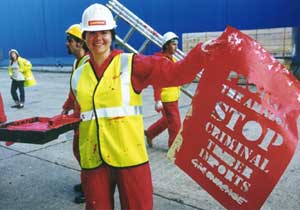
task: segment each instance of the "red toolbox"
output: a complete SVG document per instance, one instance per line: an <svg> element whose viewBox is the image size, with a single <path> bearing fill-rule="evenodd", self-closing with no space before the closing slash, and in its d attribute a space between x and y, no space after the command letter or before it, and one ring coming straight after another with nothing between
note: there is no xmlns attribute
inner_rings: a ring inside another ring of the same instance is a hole
<svg viewBox="0 0 300 210"><path fill-rule="evenodd" d="M73 129L77 125L79 124L80 119L67 115L58 115L51 118L45 117L36 117L19 120L3 124L0 125L0 141L6 141L24 143L39 144L43 144L53 140L57 139L59 135Z"/></svg>

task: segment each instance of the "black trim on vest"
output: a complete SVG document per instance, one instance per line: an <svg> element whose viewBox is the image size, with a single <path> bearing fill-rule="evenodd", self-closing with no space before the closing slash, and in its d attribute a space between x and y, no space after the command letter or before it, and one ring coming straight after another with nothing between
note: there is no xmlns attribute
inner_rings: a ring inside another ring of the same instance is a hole
<svg viewBox="0 0 300 210"><path fill-rule="evenodd" d="M121 167L119 167L113 166L104 161L103 162L103 163L98 166L97 166L93 168L80 168L85 171L89 171L93 170L106 166L108 166L115 169L124 169L137 167L142 165L149 164L149 160L143 163L131 166Z"/></svg>
<svg viewBox="0 0 300 210"><path fill-rule="evenodd" d="M109 66L113 60L117 55L120 55L118 54L113 57L111 59L104 70L100 76L99 74L99 78L94 67L91 62L88 63L90 63L96 78L98 81L101 80L102 77L106 70Z"/></svg>
<svg viewBox="0 0 300 210"><path fill-rule="evenodd" d="M75 100L77 101L77 100L72 88L72 78L74 73L74 69L71 73L69 81L70 89L71 94L73 95Z"/></svg>
<svg viewBox="0 0 300 210"><path fill-rule="evenodd" d="M99 82L99 78L97 76L96 70L95 69L92 63L92 62L89 61L89 63L93 71L95 77Z"/></svg>
<svg viewBox="0 0 300 210"><path fill-rule="evenodd" d="M92 98L93 102L93 111L95 115L95 120L97 128L97 138L98 144L99 156L101 160L103 160L101 151L99 135L100 134L99 129L99 124L97 118L98 120L98 118L95 106L95 102L94 97L95 99L95 94L99 85L101 81L101 80L102 79L98 80L98 82L94 90Z"/></svg>

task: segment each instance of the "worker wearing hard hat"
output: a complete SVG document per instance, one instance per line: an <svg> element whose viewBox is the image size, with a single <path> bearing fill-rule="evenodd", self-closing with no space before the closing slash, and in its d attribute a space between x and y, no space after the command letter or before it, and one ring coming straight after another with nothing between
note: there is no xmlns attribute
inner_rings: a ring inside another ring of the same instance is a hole
<svg viewBox="0 0 300 210"><path fill-rule="evenodd" d="M31 66L32 68L31 62L26 59L21 57L16 49L11 49L9 52L9 56L10 60L8 68L8 72L11 79L12 79L11 88L11 93L12 97L15 102L15 105L11 107L14 108L22 108L24 107L25 97L25 92L24 87L28 87L31 86L36 85L36 81L31 71ZM18 88L19 90L20 96L18 96L17 91Z"/></svg>
<svg viewBox="0 0 300 210"><path fill-rule="evenodd" d="M4 111L4 107L2 97L0 92L0 124L6 122L7 119Z"/></svg>
<svg viewBox="0 0 300 210"><path fill-rule="evenodd" d="M83 11L81 27L83 35L90 52L90 60L75 71L72 76L71 88L80 107L79 143L80 157L80 164L82 168L83 187L86 198L86 209L114 209L114 187L118 187L121 209L131 209L148 210L153 209L153 192L150 168L144 137L144 131L142 111L142 99L141 92L149 85L160 87L177 86L192 81L202 66L202 62L206 57L199 44L187 55L185 60L175 63L159 56L154 56L135 55L116 50L111 47L115 37L116 24L110 10L103 5L95 3Z"/></svg>
<svg viewBox="0 0 300 210"><path fill-rule="evenodd" d="M80 66L86 62L89 58L89 56L87 52L88 50L83 39L82 38L82 34L81 29L79 24L74 24L69 27L66 31L67 38L66 45L69 54L73 54L74 55L76 59L75 59L73 64L72 71L73 72ZM80 109L71 91L70 90L68 97L63 106L63 109L62 114L68 114L70 110L74 110L73 112L73 116L79 118L80 116ZM74 128L73 145L73 151L74 155L78 162L80 161L79 152L78 138L79 136L78 131L79 133L78 128ZM74 202L77 203L84 203L85 201L85 197L82 188L82 184L78 184L74 186L74 190L79 193L79 195L75 197Z"/></svg>
<svg viewBox="0 0 300 210"><path fill-rule="evenodd" d="M172 86L174 87L158 88L154 88L155 102L156 100L155 107L156 112L162 112L162 117L149 127L145 132L147 142L150 148L152 146L152 140L166 129L168 129L169 138L168 141L168 147L171 146L180 128L181 123L179 110L178 106L178 102L180 94L180 86ZM178 36L172 32L168 32L163 35L163 41L162 52L156 53L155 55L161 56L173 62L176 62L176 60L173 56L177 50L178 44Z"/></svg>

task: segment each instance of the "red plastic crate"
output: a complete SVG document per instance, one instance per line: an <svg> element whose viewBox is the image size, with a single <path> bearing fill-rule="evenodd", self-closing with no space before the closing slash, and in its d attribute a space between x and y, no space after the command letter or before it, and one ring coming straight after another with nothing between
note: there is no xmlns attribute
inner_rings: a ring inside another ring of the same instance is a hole
<svg viewBox="0 0 300 210"><path fill-rule="evenodd" d="M6 141L24 143L39 144L43 144L56 139L62 134L70 130L74 129L75 126L79 124L80 119L67 115L58 115L51 118L43 117L36 117L19 120L12 122L7 123L0 125L0 141Z"/></svg>

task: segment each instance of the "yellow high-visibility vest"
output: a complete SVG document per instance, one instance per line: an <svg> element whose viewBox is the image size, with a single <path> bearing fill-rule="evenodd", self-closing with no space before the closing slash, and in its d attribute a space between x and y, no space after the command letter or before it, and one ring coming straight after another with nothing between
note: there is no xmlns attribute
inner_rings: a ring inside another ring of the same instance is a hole
<svg viewBox="0 0 300 210"><path fill-rule="evenodd" d="M80 106L81 111L80 115L82 120L79 126L79 138L80 164L83 169L92 169L98 167L104 163L116 167L128 167L142 164L148 161L148 157L144 140L144 130L142 114L142 99L141 95L134 92L131 82L132 64L132 60L133 54L127 54L123 53L114 57L100 80L98 80L89 61L75 71L72 76L71 88Z"/></svg>
<svg viewBox="0 0 300 210"><path fill-rule="evenodd" d="M72 71L76 70L76 69L85 63L90 59L90 56L88 55L84 55L79 61L77 65L77 61L79 60L75 59L74 61Z"/></svg>
<svg viewBox="0 0 300 210"><path fill-rule="evenodd" d="M88 54L84 56L79 60L79 62L77 63L78 60L76 58L73 63L71 76L69 82L70 82L70 86L72 81L72 76L75 70L84 64L89 61L90 57Z"/></svg>
<svg viewBox="0 0 300 210"><path fill-rule="evenodd" d="M161 93L161 101L164 102L171 102L178 101L178 100L180 96L180 86L173 86L175 87L170 87L162 88ZM173 62L176 62L176 59L174 58L172 58Z"/></svg>

